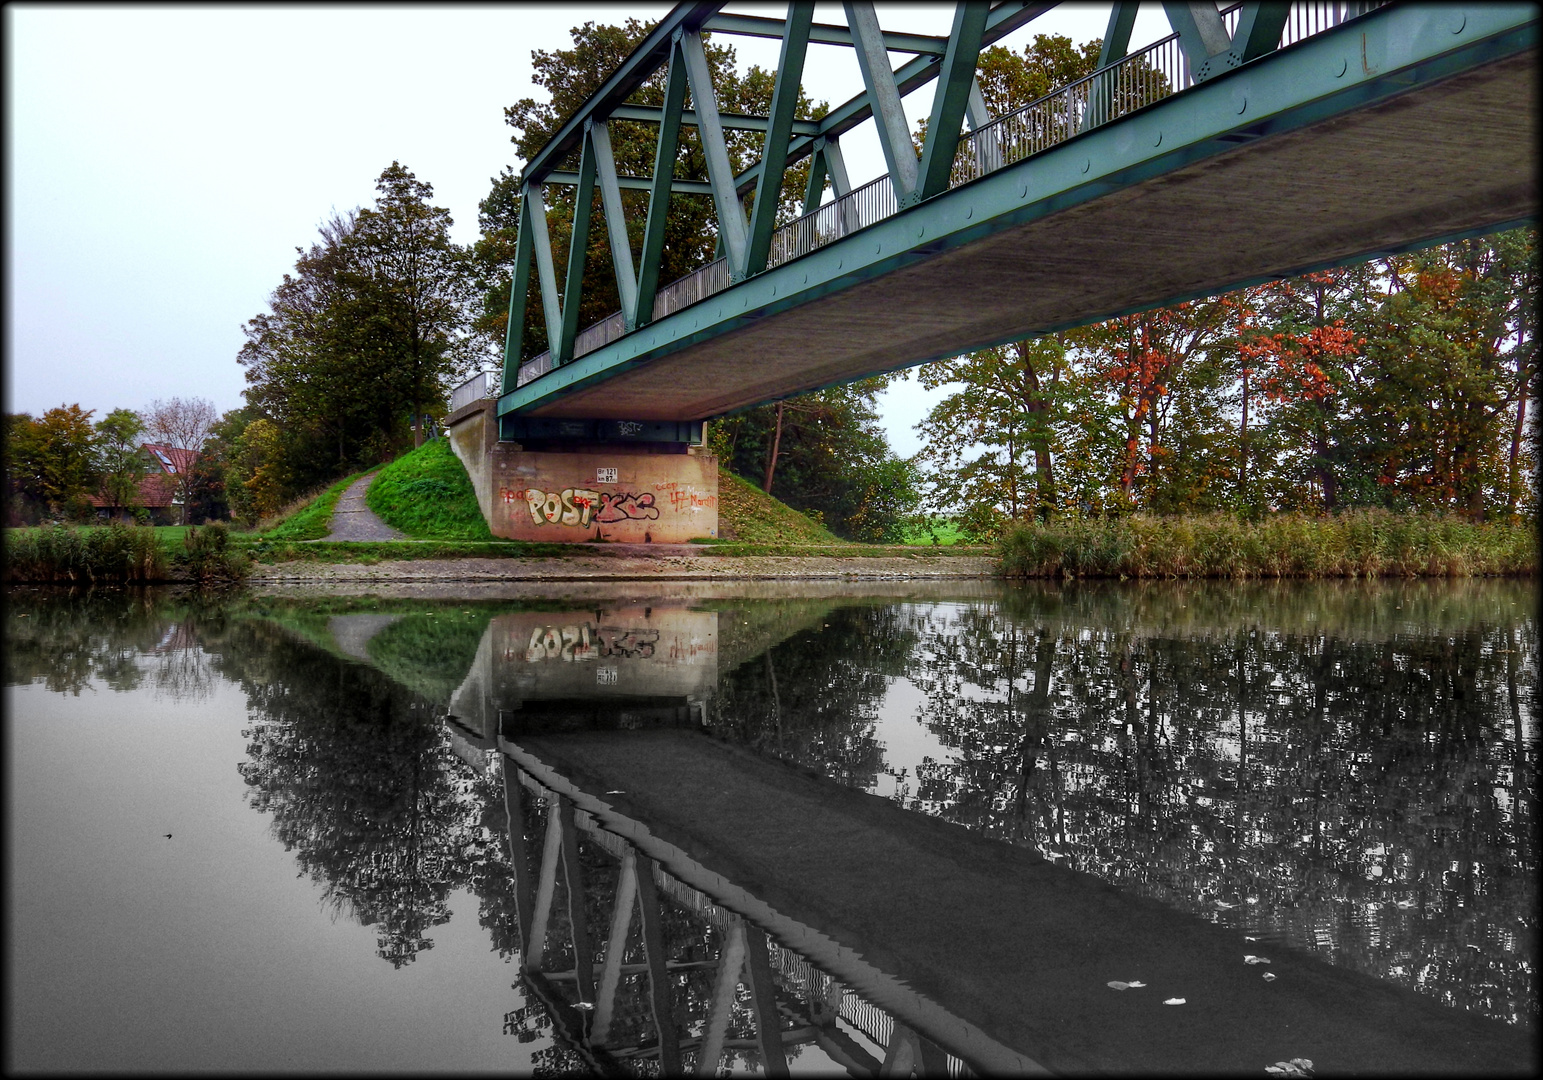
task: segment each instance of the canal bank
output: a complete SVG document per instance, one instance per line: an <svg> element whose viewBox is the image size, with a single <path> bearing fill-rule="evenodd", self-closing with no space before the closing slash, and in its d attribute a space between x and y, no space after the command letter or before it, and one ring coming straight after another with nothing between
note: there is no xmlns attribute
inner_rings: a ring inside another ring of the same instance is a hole
<svg viewBox="0 0 1543 1080"><path fill-rule="evenodd" d="M480 558L389 560L367 563L286 562L254 565L248 583L254 586L296 582L351 584L401 582L456 582L630 580L737 580L786 579L841 580L979 579L1000 576L999 559L989 556L939 556L924 554L858 557L787 555L724 556L704 553L701 547L690 545L614 545L603 553L541 558Z"/></svg>

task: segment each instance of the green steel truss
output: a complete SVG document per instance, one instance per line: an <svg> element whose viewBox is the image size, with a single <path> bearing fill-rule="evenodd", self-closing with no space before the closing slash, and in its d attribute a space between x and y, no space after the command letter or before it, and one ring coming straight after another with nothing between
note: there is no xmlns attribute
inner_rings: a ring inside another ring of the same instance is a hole
<svg viewBox="0 0 1543 1080"><path fill-rule="evenodd" d="M499 412L510 438L517 415L632 367L843 287L1233 148L1240 142L1277 135L1537 46L1538 11L1529 4L1456 6L1249 2L1220 10L1208 0L1163 3L1186 79L1159 99L1118 109L1136 4L1114 3L1096 74L1083 81L1080 116L1059 142L1008 164L977 161L961 182L962 141L1002 118L987 117L974 78L979 51L1056 5L1008 0L958 3L947 38L884 31L871 2L845 2L846 26L814 23L812 2L793 0L784 20L723 13L719 3L683 2L663 20L525 167ZM840 152L840 136L872 118L889 168L867 198L894 201L873 220L856 220L861 237L846 236L792 258L773 253L775 214L787 168L808 156L812 166L803 201L806 214L819 212L827 183L838 200L854 197ZM655 313L665 229L673 192L712 195L721 260L713 300ZM705 33L775 37L782 45L768 117L720 113L702 44ZM601 199L622 307L602 345L577 356L579 301L596 187ZM864 91L815 122L793 118L807 48L810 43L848 46L862 74ZM651 177L618 176L606 125L613 119L658 123L658 145ZM559 283L548 236L543 185L577 186L571 255ZM533 269L551 347L534 369L521 370L525 303ZM908 129L900 99L933 80L939 81L919 156ZM707 158L707 181L674 177L681 127L695 127ZM635 253L627 237L619 192L625 188L650 192L641 250ZM724 130L764 132L761 158L736 175L731 168ZM663 108L631 104L628 96L660 69L667 73ZM1160 144L1131 137L1132 127L1161 129ZM1408 250L1450 237L1411 235ZM915 54L892 70L890 51ZM994 343L961 340L956 352ZM1334 60L1350 51L1360 55L1357 65ZM743 199L754 192L754 211L746 213ZM1279 275L1313 268L1279 266ZM578 171L563 168L577 151Z"/></svg>

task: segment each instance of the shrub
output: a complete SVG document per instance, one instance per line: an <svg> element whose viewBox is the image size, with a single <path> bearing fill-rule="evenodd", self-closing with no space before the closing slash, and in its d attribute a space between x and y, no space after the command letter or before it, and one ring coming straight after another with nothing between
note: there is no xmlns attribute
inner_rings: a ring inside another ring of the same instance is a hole
<svg viewBox="0 0 1543 1080"><path fill-rule="evenodd" d="M60 524L40 528L7 530L4 565L6 580L37 582L141 582L163 580L167 577L165 554L153 529L115 522L105 527L86 529L73 528Z"/></svg>

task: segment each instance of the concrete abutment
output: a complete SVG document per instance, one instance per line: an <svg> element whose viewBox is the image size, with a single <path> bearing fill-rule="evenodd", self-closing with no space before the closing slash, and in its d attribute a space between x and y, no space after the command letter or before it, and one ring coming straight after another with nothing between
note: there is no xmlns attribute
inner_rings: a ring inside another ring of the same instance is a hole
<svg viewBox="0 0 1543 1080"><path fill-rule="evenodd" d="M554 542L606 541L640 543L678 543L718 536L718 470L716 457L701 447L660 444L575 443L534 449L500 439L494 399L484 399L467 405L448 416L446 425L452 449L468 471L481 510L493 534L501 538Z"/></svg>

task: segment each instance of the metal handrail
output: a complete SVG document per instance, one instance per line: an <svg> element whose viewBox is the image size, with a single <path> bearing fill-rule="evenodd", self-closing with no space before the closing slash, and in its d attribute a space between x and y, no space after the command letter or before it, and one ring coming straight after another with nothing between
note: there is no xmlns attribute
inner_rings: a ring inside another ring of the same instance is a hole
<svg viewBox="0 0 1543 1080"><path fill-rule="evenodd" d="M725 289L731 284L728 262L726 258L721 258L657 290L653 307L653 318L657 320Z"/></svg>
<svg viewBox="0 0 1543 1080"><path fill-rule="evenodd" d="M846 236L897 212L898 205L888 173L869 182L781 227L773 234L767 262L768 270Z"/></svg>
<svg viewBox="0 0 1543 1080"><path fill-rule="evenodd" d="M463 407L476 401L498 396L498 375L492 372L480 371L452 391L450 398L450 412L454 412Z"/></svg>

